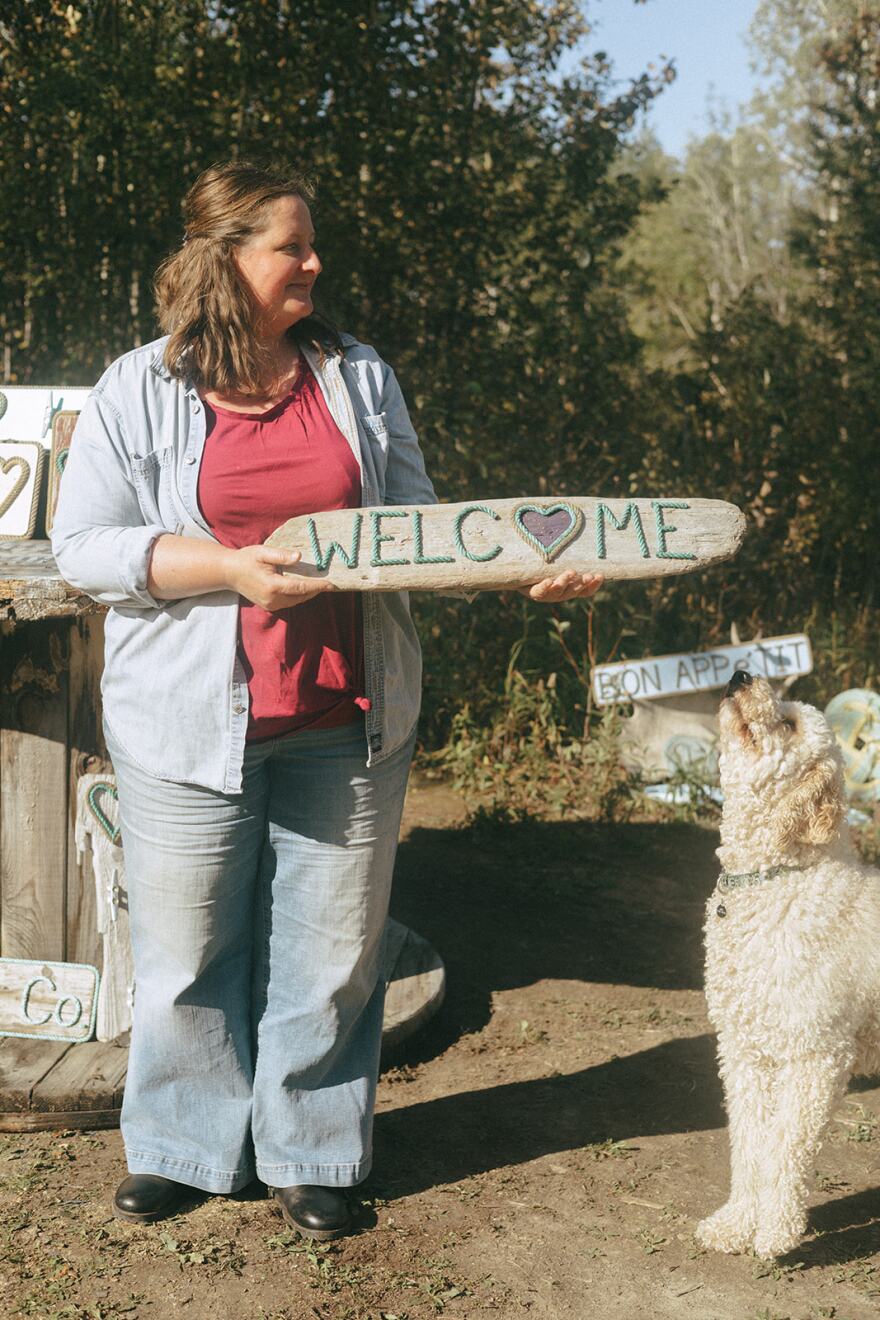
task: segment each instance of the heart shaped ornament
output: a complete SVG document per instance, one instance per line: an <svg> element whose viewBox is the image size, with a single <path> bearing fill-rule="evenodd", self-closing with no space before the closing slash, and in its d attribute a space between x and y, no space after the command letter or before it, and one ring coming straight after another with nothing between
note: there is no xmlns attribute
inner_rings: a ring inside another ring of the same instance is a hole
<svg viewBox="0 0 880 1320"><path fill-rule="evenodd" d="M0 458L0 472L4 476L12 470L17 468L18 473L13 483L0 502L0 519L12 507L27 484L31 473L31 465L22 457L14 456L7 459Z"/></svg>
<svg viewBox="0 0 880 1320"><path fill-rule="evenodd" d="M119 846L121 839L121 830L108 816L99 804L98 799L105 793L118 803L118 791L114 785L104 782L96 782L88 790L87 799L90 810L109 839L114 846Z"/></svg>
<svg viewBox="0 0 880 1320"><path fill-rule="evenodd" d="M556 502L550 505L522 504L517 506L513 513L514 526L519 535L549 563L582 531L584 519L582 509L566 502Z"/></svg>

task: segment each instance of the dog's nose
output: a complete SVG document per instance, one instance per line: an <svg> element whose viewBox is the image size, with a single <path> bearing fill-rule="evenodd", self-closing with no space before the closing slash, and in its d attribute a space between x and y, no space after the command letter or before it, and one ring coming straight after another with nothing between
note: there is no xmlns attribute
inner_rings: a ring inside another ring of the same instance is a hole
<svg viewBox="0 0 880 1320"><path fill-rule="evenodd" d="M743 670L736 670L727 685L724 692L724 697L730 697L741 688L749 686L753 680L752 675Z"/></svg>

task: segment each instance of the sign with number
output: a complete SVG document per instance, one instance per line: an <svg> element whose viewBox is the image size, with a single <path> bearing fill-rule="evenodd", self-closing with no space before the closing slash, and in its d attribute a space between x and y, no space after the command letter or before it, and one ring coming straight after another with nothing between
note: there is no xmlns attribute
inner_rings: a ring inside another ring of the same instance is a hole
<svg viewBox="0 0 880 1320"><path fill-rule="evenodd" d="M285 572L331 580L339 589L361 591L422 590L496 590L531 584L569 569L623 579L678 574L703 568L735 555L743 539L747 520L736 506L719 500L699 499L604 498L566 496L477 501L465 503L335 510L291 519L268 537L267 546L301 552L301 560Z"/></svg>
<svg viewBox="0 0 880 1320"><path fill-rule="evenodd" d="M16 1036L77 1042L90 1040L94 1030L99 980L98 970L92 965L7 958L0 958L0 1036Z"/></svg>

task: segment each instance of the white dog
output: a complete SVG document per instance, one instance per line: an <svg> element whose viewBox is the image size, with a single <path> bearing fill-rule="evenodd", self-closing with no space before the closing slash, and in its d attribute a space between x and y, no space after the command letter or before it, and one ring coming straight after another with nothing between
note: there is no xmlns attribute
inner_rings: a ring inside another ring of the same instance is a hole
<svg viewBox="0 0 880 1320"><path fill-rule="evenodd" d="M804 1232L814 1157L852 1074L880 1072L880 872L860 862L847 841L841 755L825 718L811 706L777 700L765 679L737 671L727 688L720 708L720 769L724 800L719 859L724 870L706 908L706 993L710 1018L717 1031L720 1067L729 1119L731 1190L727 1203L697 1226L697 1238L704 1246L729 1253L753 1248L760 1257L779 1256L795 1246Z"/></svg>

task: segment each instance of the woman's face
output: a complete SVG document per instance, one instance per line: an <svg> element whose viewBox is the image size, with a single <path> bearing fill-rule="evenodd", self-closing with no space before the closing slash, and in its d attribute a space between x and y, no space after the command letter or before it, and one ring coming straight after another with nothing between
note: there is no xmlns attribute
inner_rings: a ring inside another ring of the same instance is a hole
<svg viewBox="0 0 880 1320"><path fill-rule="evenodd" d="M238 267L262 311L260 331L268 337L280 337L293 324L313 312L311 288L323 267L313 247L314 233L308 207L299 197L289 196L273 200L267 208L264 228L236 248L234 255Z"/></svg>

